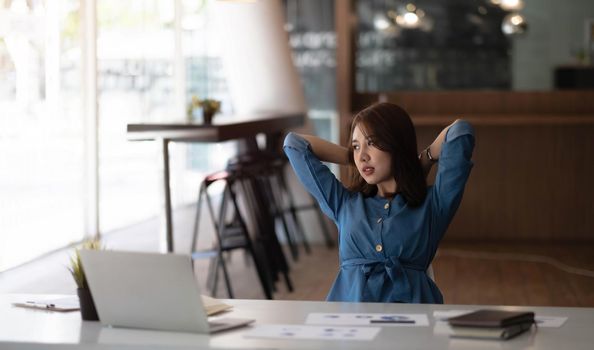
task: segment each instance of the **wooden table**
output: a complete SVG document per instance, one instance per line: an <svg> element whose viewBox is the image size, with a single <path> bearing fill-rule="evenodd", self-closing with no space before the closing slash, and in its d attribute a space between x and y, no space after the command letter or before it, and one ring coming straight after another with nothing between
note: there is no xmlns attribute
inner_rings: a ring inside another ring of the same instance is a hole
<svg viewBox="0 0 594 350"><path fill-rule="evenodd" d="M281 137L287 129L302 126L305 121L305 115L301 113L290 114L270 113L264 113L248 116L223 116L215 118L215 123L210 125L192 124L127 124L127 138L131 141L160 141L162 148L163 163L164 199L165 237L166 249L161 249L167 252L173 252L173 231L169 155L169 142L191 142L210 143L237 140L243 142L243 148L248 151L257 150L258 146L256 140L256 134L266 134L266 149L274 150L280 147Z"/></svg>

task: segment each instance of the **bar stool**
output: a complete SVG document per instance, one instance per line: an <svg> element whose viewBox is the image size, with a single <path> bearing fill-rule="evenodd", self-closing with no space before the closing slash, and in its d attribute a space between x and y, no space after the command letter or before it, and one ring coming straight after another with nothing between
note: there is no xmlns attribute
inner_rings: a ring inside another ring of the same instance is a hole
<svg viewBox="0 0 594 350"><path fill-rule="evenodd" d="M238 180L236 175L227 171L222 171L207 176L201 184L198 199L197 209L193 231L192 246L193 251L191 255L193 260L208 258L211 264L209 269L208 280L214 275L214 281L212 285L212 295L216 295L219 268L222 270L229 299L234 297L228 272L223 254L236 249L243 249L251 255L264 293L267 299L273 299L271 278L266 268L268 264L265 254L255 252L257 248L253 244L239 208L235 191L233 187ZM216 240L215 246L212 250L194 251L197 247L200 216L203 199L206 203L210 217L214 225ZM211 198L208 192L209 186L218 181L224 181L224 188L218 216L216 216ZM229 208L233 211L231 221L226 220Z"/></svg>
<svg viewBox="0 0 594 350"><path fill-rule="evenodd" d="M236 161L245 162L263 163L266 170L268 170L270 192L273 197L271 200L274 209L274 216L281 219L294 260L297 260L298 255L297 246L297 241L300 240L304 247L305 251L309 254L311 250L300 221L296 212L303 210L313 210L317 215L318 220L327 248L334 248L334 241L325 223L324 217L318 203L310 193L311 204L296 205L293 194L288 185L285 169L288 164L288 160L285 155L277 152L268 151L255 154L246 154L239 157ZM285 214L289 220L285 221ZM287 230L287 222L290 224Z"/></svg>
<svg viewBox="0 0 594 350"><path fill-rule="evenodd" d="M238 183L241 184L242 192L250 208L251 221L256 227L256 238L263 248L268 261L268 265L270 273L274 282L278 281L278 274L282 275L285 281L288 291L292 292L293 288L291 280L289 276L289 266L277 237L275 226L275 219L273 215L275 205L271 196L271 192L269 178L269 171L266 164L255 158L243 156L239 156L231 159L228 163L227 170L232 173L237 174Z"/></svg>
<svg viewBox="0 0 594 350"><path fill-rule="evenodd" d="M296 216L286 215L290 213L285 205L287 196L286 190L283 186L283 181L282 170L277 158L266 152L260 152L256 153L250 153L237 156L229 161L228 168L238 171L243 168L259 178L261 194L265 199L269 213L281 227L290 250L293 260L297 262L299 254L297 246L297 242L299 239L303 241L307 252L309 253L310 249Z"/></svg>
<svg viewBox="0 0 594 350"><path fill-rule="evenodd" d="M296 206L293 195L288 185L286 168L289 162L283 150L283 142L285 134L281 132L266 134L266 144L264 148L261 152L266 154L273 159L272 162L278 165L276 167L279 181L280 189L288 200L288 207L285 207L284 212L289 213L297 227L297 232L302 239L304 247L307 253L311 252L303 229L298 218L297 211L313 209L317 215L319 223L327 248L332 249L335 244L333 239L326 225L326 221L317 201L310 193L310 204Z"/></svg>
<svg viewBox="0 0 594 350"><path fill-rule="evenodd" d="M294 221L299 225L299 230L302 234L303 243L306 250L309 254L309 245L303 232L304 232L297 217L297 211L306 210L313 210L317 215L319 225L327 248L333 248L335 243L325 223L325 220L322 212L316 199L310 194L309 195L311 202L310 204L304 204L296 207L293 195L287 183L285 169L288 164L288 159L284 155L278 155L276 160L278 169L281 191L286 194L289 204L285 211L289 212Z"/></svg>

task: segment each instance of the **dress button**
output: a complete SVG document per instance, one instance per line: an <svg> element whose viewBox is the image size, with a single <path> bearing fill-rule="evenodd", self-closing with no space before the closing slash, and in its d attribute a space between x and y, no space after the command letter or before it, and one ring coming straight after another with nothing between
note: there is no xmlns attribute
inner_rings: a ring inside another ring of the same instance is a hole
<svg viewBox="0 0 594 350"><path fill-rule="evenodd" d="M384 206L384 209L388 209L390 205L388 204L390 203L386 203Z"/></svg>
<svg viewBox="0 0 594 350"><path fill-rule="evenodd" d="M381 252L383 248L381 244L377 244L375 248L377 252Z"/></svg>
<svg viewBox="0 0 594 350"><path fill-rule="evenodd" d="M382 222L382 218L379 218L377 221L378 224Z"/></svg>

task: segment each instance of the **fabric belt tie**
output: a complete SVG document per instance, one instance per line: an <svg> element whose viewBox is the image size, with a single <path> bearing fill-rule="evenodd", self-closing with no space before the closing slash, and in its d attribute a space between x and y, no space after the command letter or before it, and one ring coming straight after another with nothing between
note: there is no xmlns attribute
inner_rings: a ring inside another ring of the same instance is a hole
<svg viewBox="0 0 594 350"><path fill-rule="evenodd" d="M394 286L401 286L390 292L391 299L396 299L391 301L411 302L412 298L412 292L410 283L404 269L410 269L425 272L424 266L414 264L402 263L398 257L390 257L382 261L380 260L358 258L345 260L341 263L341 267L352 266L359 266L367 279L364 292L364 297L368 300L378 301L382 300L381 295L386 280L384 277L384 273L387 275Z"/></svg>

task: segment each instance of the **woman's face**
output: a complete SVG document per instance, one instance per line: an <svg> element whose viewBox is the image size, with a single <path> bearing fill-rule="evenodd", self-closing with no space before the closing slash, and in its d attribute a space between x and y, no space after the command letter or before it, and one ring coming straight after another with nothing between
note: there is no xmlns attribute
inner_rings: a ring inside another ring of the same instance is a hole
<svg viewBox="0 0 594 350"><path fill-rule="evenodd" d="M352 140L353 156L356 167L363 178L368 184L374 185L378 185L378 191L381 196L385 192L395 192L396 188L396 184L392 172L391 154L376 148L371 139L372 135L366 136L358 125L353 131Z"/></svg>

